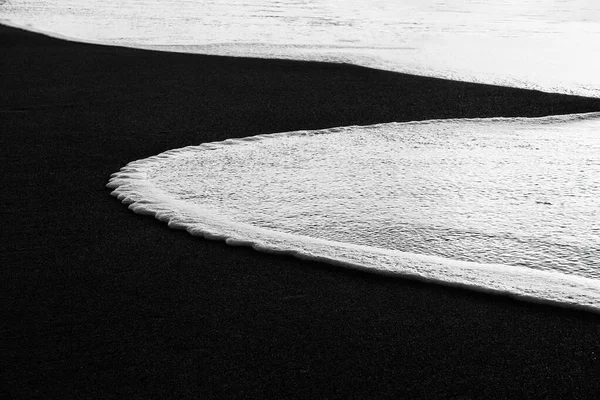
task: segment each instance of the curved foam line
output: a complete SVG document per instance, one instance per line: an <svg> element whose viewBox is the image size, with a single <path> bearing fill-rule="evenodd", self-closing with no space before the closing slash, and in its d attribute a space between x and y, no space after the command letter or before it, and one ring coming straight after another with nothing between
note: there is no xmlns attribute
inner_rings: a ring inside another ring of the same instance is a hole
<svg viewBox="0 0 600 400"><path fill-rule="evenodd" d="M368 68L425 77L429 77L482 84L495 85L541 91L548 93L559 93L571 95L600 98L600 90L587 88L577 85L565 86L559 83L556 87L522 78L501 79L490 73L471 74L467 77L463 77L461 70L437 69L423 69L423 66L411 66L379 58L372 55L358 54L355 50L368 49L374 50L387 49L396 49L411 50L415 48L403 46L397 47L391 46L381 47L359 46L345 46L333 44L274 44L250 42L238 42L190 44L154 44L132 43L115 43L85 38L72 37L40 29L30 24L23 25L6 19L0 19L0 23L42 34L51 37L68 41L108 46L166 52L200 54L233 57L298 60L329 63L348 64ZM321 52L324 50L334 50L338 53ZM310 52L305 54L298 53L299 49Z"/></svg>
<svg viewBox="0 0 600 400"><path fill-rule="evenodd" d="M395 47L391 46L381 47L340 45L336 44L300 44L296 43L274 44L255 42L224 42L220 43L196 44L160 44L140 45L136 47L152 50L214 55L234 57L254 57L258 58L300 60L306 61L347 64L368 68L418 76L490 85L494 85L540 91L548 93L555 93L596 98L600 97L600 91L577 84L556 83L551 86L531 79L507 76L503 77L488 72L468 73L460 69L436 68L429 69L423 65L406 62L401 63L374 55L360 54L360 50L415 50L415 47L403 46Z"/></svg>
<svg viewBox="0 0 600 400"><path fill-rule="evenodd" d="M255 142L284 136L315 135L348 130L354 127L343 127L311 131L282 132L270 135L259 135L232 140L230 139L172 150L144 159L131 162L116 173L112 174L107 187L113 189L111 194L126 204L135 213L149 215L167 223L170 228L185 230L191 234L213 240L222 240L230 246L247 246L262 252L289 255L299 258L390 276L394 276L511 297L526 301L579 309L600 313L600 281L573 275L498 264L484 264L351 244L279 232L246 224L230 221L218 211L175 199L154 185L147 177L153 166L165 160L193 155L193 153L234 146L242 146ZM600 118L600 112L536 118L512 118L432 120L400 123L370 125L362 128L372 128L383 125L405 125L477 121L554 123Z"/></svg>

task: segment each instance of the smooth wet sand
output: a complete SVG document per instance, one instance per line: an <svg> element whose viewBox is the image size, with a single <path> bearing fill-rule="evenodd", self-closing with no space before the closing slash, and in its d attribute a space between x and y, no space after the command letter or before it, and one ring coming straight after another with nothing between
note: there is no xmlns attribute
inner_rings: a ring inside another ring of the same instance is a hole
<svg viewBox="0 0 600 400"><path fill-rule="evenodd" d="M8 398L374 398L394 395L407 398L594 398L600 394L600 315L518 302L504 298L366 274L195 238L149 217L135 215L108 193L107 178L128 162L178 147L263 133L384 122L456 117L529 116L600 111L600 100L424 78L341 65L174 54L72 43L0 26L0 155L2 162L0 274L0 394Z"/></svg>

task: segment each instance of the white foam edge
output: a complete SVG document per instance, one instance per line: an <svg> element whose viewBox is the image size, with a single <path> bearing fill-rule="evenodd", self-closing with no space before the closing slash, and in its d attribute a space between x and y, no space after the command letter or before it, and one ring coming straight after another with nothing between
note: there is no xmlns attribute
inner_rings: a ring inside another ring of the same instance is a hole
<svg viewBox="0 0 600 400"><path fill-rule="evenodd" d="M600 90L575 83L555 82L551 85L525 78L520 78L508 76L501 76L495 73L485 72L470 72L459 69L436 68L405 60L401 62L389 60L375 55L367 55L359 52L363 49L375 50L396 49L411 49L411 46L387 46L377 47L330 44L274 43L251 42L227 42L204 44L141 44L136 47L152 50L196 54L202 54L233 57L251 57L267 59L281 59L344 64L348 64L373 69L425 77L429 77L455 81L508 87L539 91L547 93L554 93L595 98L600 98Z"/></svg>
<svg viewBox="0 0 600 400"><path fill-rule="evenodd" d="M505 296L525 301L600 313L600 281L578 276L517 266L477 263L339 242L279 232L229 220L217 210L175 199L152 183L148 176L153 167L163 160L187 157L196 152L212 150L280 137L325 134L353 129L357 126L306 131L282 132L201 144L167 151L158 155L131 162L112 175L107 186L114 190L110 193L128 206L135 213L149 215L167 223L170 228L184 230L193 235L212 240L222 240L232 246L246 246L262 252L289 255L302 259L388 276L397 277ZM600 118L600 113L586 113L534 118L492 118L433 120L359 126L366 129L384 125L409 125L454 122L495 122L559 123ZM384 265L394 265L390 269Z"/></svg>
<svg viewBox="0 0 600 400"><path fill-rule="evenodd" d="M346 64L368 68L417 76L428 77L480 84L495 85L554 93L595 98L600 98L600 90L579 86L565 86L561 84L552 87L531 81L516 78L502 79L493 74L485 73L464 75L461 71L435 68L428 70L421 66L402 65L390 61L382 60L375 56L367 56L352 52L356 49L371 48L362 46L343 46L332 44L325 45L313 44L274 44L247 42L188 44L159 44L125 43L96 40L87 38L79 38L37 28L30 23L24 24L0 17L0 23L12 27L26 30L62 40L98 45L164 52L209 55L232 57L294 60L301 61ZM326 49L330 49L338 51L350 51L346 54L342 53L335 54L319 53ZM298 53L298 50L308 51L312 49L317 50L309 54ZM373 49L394 49L399 47L381 47Z"/></svg>

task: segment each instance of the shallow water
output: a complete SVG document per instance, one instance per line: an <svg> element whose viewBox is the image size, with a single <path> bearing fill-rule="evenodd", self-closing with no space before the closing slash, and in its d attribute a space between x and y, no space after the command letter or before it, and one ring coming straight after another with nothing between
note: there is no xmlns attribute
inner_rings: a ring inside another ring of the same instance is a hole
<svg viewBox="0 0 600 400"><path fill-rule="evenodd" d="M482 263L499 263L572 273L591 278L600 278L600 122L599 115L596 119L561 121L513 119L497 120L458 120L345 128L335 132L278 137L245 145L232 146L162 162L150 174L151 183L175 198L214 209L231 221L298 235Z"/></svg>
<svg viewBox="0 0 600 400"><path fill-rule="evenodd" d="M386 0L371 1L353 0L208 1L108 0L12 0L1 6L0 18L46 31L59 33L75 38L166 50L197 52L209 54L242 55L345 62L395 71L477 82L491 83L600 97L600 76L597 72L600 61L600 4L585 0L544 1L534 0L406 1Z"/></svg>
<svg viewBox="0 0 600 400"><path fill-rule="evenodd" d="M185 229L194 235L223 239L234 245L248 245L264 251L282 252L354 268L470 287L479 290L507 293L532 300L588 307L600 312L600 208L597 201L600 191L600 113L529 119L448 120L338 128L267 135L178 149L131 163L111 179L108 187L135 212L157 216L174 228Z"/></svg>

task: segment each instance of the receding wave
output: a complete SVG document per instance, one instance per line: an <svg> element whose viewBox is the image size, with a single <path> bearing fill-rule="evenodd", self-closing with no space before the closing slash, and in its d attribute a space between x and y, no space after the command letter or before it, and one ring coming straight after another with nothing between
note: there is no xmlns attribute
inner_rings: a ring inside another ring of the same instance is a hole
<svg viewBox="0 0 600 400"><path fill-rule="evenodd" d="M431 53L423 54L424 49L408 46L359 46L342 44L336 45L301 44L230 43L212 43L207 45L158 45L144 44L136 47L154 50L229 56L286 59L349 64L388 71L460 81L520 88L547 92L600 98L600 86L596 83L590 83L589 77L590 73L585 74L585 80L578 76L571 76L564 78L556 74L541 73L538 63L528 68L515 69L515 64L506 61L479 65L475 68L469 68L469 64L455 63L456 58L482 62L471 55L467 57L457 56L438 59ZM478 45L477 47L485 48L485 45Z"/></svg>
<svg viewBox="0 0 600 400"><path fill-rule="evenodd" d="M281 253L356 269L512 296L526 300L600 311L600 271L599 212L596 200L600 195L600 143L597 133L600 113L534 118L465 119L383 124L262 135L180 148L131 163L112 175L107 187L135 213L153 215L175 229L186 229L190 234L268 252Z"/></svg>

